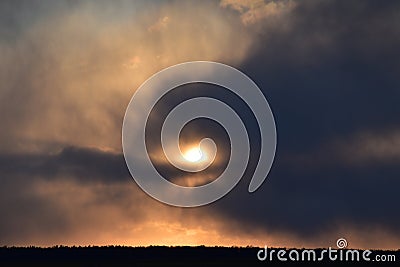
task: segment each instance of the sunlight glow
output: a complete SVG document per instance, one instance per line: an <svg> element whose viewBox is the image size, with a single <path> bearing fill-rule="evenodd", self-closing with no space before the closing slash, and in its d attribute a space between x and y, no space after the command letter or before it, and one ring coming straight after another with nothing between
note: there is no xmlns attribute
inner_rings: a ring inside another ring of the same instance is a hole
<svg viewBox="0 0 400 267"><path fill-rule="evenodd" d="M203 154L200 148L196 147L189 150L184 154L184 158L188 161L193 162L198 162L203 156Z"/></svg>

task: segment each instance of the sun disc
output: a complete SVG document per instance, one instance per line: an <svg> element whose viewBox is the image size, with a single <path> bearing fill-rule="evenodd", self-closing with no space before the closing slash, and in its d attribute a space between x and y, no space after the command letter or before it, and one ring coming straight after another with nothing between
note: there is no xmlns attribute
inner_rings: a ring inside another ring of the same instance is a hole
<svg viewBox="0 0 400 267"><path fill-rule="evenodd" d="M184 154L184 158L188 161L191 162L195 162L199 161L202 157L203 155L202 151L198 148L193 148L189 150Z"/></svg>

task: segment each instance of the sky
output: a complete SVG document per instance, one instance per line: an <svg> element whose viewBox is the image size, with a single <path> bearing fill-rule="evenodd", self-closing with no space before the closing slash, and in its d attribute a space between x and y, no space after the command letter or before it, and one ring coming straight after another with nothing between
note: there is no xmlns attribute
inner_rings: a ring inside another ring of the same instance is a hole
<svg viewBox="0 0 400 267"><path fill-rule="evenodd" d="M396 1L239 0L205 1L74 1L0 1L0 245L16 246L89 245L189 245L319 247L334 247L338 238L346 238L350 247L369 249L400 249L400 215L398 211L400 180L400 4ZM167 164L159 142L161 124L170 109L184 99L203 94L210 95L231 104L241 115L250 134L251 153L248 167L238 186L217 202L199 208L179 208L160 203L143 192L130 176L122 152L122 124L126 107L137 88L153 74L169 66L195 60L220 62L237 68L253 79L265 96L274 114L278 139L275 160L267 179L258 190L250 194L246 191L259 154L259 134L254 119L245 105L217 86L192 84L177 88L155 107L147 132L150 155L158 171L177 184L192 186L206 183L222 172L229 154L229 139L221 125L202 119L187 124L182 132L182 142L190 143L204 136L212 136L219 152L212 167L192 176L178 171Z"/></svg>

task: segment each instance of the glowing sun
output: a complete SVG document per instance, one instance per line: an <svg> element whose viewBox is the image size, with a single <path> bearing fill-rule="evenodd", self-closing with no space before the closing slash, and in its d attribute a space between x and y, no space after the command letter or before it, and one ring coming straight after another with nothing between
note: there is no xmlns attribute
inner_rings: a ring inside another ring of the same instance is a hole
<svg viewBox="0 0 400 267"><path fill-rule="evenodd" d="M189 150L184 154L184 157L187 161L194 162L200 161L203 156L203 155L202 151L198 148L193 148Z"/></svg>

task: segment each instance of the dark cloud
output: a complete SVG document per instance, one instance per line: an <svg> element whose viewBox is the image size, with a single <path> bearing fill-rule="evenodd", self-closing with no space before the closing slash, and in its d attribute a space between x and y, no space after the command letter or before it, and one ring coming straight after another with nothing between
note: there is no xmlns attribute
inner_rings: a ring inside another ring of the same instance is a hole
<svg viewBox="0 0 400 267"><path fill-rule="evenodd" d="M399 9L397 5L386 2L380 7L366 1L353 1L349 3L339 3L331 1L301 1L293 11L289 19L289 24L260 34L259 48L253 57L243 65L243 69L256 80L270 100L279 127L280 147L305 150L314 144L318 145L327 138L352 133L357 130L379 129L397 127L398 123L397 115L400 111L397 101L400 97L400 82L396 74L400 67L398 61L400 55L397 47L399 43L399 21L395 11ZM291 135L296 132L296 139Z"/></svg>
<svg viewBox="0 0 400 267"><path fill-rule="evenodd" d="M12 176L38 177L46 179L68 178L76 180L82 183L92 182L105 183L125 182L130 177L122 155L103 151L96 149L73 147L67 147L60 152L52 155L44 154L6 154L0 155L0 171L3 177Z"/></svg>
<svg viewBox="0 0 400 267"><path fill-rule="evenodd" d="M146 196L134 183L128 172L122 155L90 148L68 147L53 155L43 154L0 154L0 215L4 219L0 221L0 245L40 245L47 246L53 244L107 244L117 242L130 242L121 238L128 232L137 231L142 235L141 230L144 223L150 218L165 217L164 205ZM158 210L156 215L152 209ZM142 242L147 242L141 237Z"/></svg>
<svg viewBox="0 0 400 267"><path fill-rule="evenodd" d="M398 75L400 54L397 48L400 44L399 18L398 14L400 6L397 2L376 3L371 1L299 1L285 24L271 26L266 21L259 31L258 50L240 67L261 86L268 99L276 118L278 137L278 148L275 162L268 178L260 190L249 196L246 191L249 175L234 192L215 205L219 212L246 222L246 232L260 226L268 232L282 231L290 232L305 239L312 239L341 225L354 225L359 228L378 227L399 234L400 216L394 212L399 199L397 192L400 186L398 160L393 159L397 152L386 150L391 155L385 160L379 155L369 157L365 163L349 164L351 158L360 159L360 154L353 146L364 146L363 154L375 153L377 149L368 149L366 142L358 142L358 138L366 132L397 132L400 112L400 80ZM384 137L379 137L370 144L381 144ZM386 147L397 144L392 136ZM384 154L385 150L379 149L379 154Z"/></svg>

